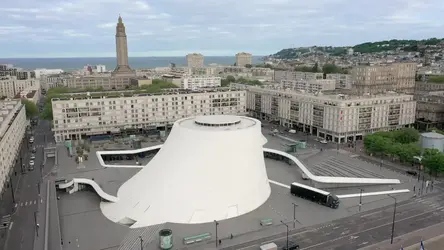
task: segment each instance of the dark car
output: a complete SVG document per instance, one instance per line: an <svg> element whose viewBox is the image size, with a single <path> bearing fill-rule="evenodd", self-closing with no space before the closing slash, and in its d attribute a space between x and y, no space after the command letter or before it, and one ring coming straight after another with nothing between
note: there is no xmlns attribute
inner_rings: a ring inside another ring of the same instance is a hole
<svg viewBox="0 0 444 250"><path fill-rule="evenodd" d="M406 170L406 173L413 176L417 176L418 173L417 172L412 170L408 170L407 172Z"/></svg>
<svg viewBox="0 0 444 250"><path fill-rule="evenodd" d="M288 249L287 248L286 242L285 244L282 248L282 250L290 250L294 250L299 249L299 245L296 242L290 241L288 243Z"/></svg>

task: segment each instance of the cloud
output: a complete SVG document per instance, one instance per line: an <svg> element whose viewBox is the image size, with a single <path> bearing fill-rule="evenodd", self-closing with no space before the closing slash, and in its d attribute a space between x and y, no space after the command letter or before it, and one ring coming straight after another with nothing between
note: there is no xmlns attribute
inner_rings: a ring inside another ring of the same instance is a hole
<svg viewBox="0 0 444 250"><path fill-rule="evenodd" d="M444 24L441 14L444 10L444 2L440 0L375 0L371 1L339 0L298 1L294 0L255 0L254 2L233 0L207 0L199 2L192 0L165 0L159 1L137 0L66 0L62 1L50 0L18 0L3 2L0 11L0 35L9 37L0 41L0 54L7 56L22 55L27 43L31 43L35 54L48 54L66 53L66 48L70 48L72 54L86 56L115 54L115 27L119 13L123 17L129 41L129 54L133 56L140 55L149 48L150 53L169 55L183 51L209 52L230 55L237 51L245 51L265 55L290 46L331 45L351 45L363 42L394 38L419 39L438 36ZM61 46L46 46L47 41Z"/></svg>

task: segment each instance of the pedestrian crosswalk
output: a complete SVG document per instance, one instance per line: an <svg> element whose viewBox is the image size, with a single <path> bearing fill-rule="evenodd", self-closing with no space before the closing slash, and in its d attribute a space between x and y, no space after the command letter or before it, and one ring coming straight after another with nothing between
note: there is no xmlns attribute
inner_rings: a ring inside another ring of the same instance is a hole
<svg viewBox="0 0 444 250"><path fill-rule="evenodd" d="M444 212L444 205L439 203L435 203L437 202L433 200L426 200L426 198L417 198L416 201L423 204L428 206L436 210L441 210L439 211Z"/></svg>
<svg viewBox="0 0 444 250"><path fill-rule="evenodd" d="M30 201L24 201L20 202L20 206L23 207L34 205L38 204L37 203L37 200L32 200Z"/></svg>

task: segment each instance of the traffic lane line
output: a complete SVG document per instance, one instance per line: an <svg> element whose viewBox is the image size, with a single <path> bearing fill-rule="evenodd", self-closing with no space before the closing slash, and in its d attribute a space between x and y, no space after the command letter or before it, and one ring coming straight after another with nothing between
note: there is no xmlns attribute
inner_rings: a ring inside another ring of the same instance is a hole
<svg viewBox="0 0 444 250"><path fill-rule="evenodd" d="M393 224L391 222L380 225L376 226L375 226L371 228L350 234L345 235L337 238L322 242L308 247L302 248L300 250L310 249L340 240L345 238L359 234L364 233L383 227ZM400 220L395 220L395 223L403 222L404 221L415 218L416 217L431 213L433 214L431 215L435 216L433 213L435 210L434 211L430 211L411 216L404 218ZM428 217L424 217L414 220L417 221L422 220L427 218L431 216L426 216Z"/></svg>

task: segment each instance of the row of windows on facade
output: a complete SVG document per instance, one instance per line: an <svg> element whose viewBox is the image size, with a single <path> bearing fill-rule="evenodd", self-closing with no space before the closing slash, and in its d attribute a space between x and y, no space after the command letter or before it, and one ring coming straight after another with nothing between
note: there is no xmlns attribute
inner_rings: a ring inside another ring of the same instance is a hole
<svg viewBox="0 0 444 250"><path fill-rule="evenodd" d="M228 99L223 99L217 102L218 99L213 99L213 101L212 103L219 103L238 102L240 101L239 98L232 98ZM169 106L169 104L176 105L185 105L184 101L180 102L162 103L162 107ZM128 107L133 108L148 107L152 107L152 105L148 104L141 104L140 106L136 106L133 104L132 104ZM78 107L75 104L75 108L67 109L62 109L62 112L76 112L78 111L74 109ZM200 103L207 103L207 100L200 100ZM122 105L120 105L120 109L129 108ZM116 106L110 106L110 109L116 109ZM189 105L190 104L194 104L194 101L190 101ZM161 104L156 103L155 106L156 107ZM88 106L88 103L86 103L86 106ZM106 107L102 107L103 110ZM214 102L215 100L216 100L216 102ZM66 104L65 107L67 107Z"/></svg>
<svg viewBox="0 0 444 250"><path fill-rule="evenodd" d="M205 109L207 111L212 112L219 111L238 110L245 110L245 107L240 106L236 107L232 106L232 107L219 108L215 108ZM157 112L159 113L151 113L151 116L149 113L141 114L141 117L153 117L161 115L164 116L166 115L166 112L161 112L163 113ZM100 116L105 116L105 113L102 113L98 112L95 114L91 114L91 116L97 116L99 121L103 118ZM63 123L70 123L70 119L65 120L64 118ZM54 124L58 124L59 120L54 119ZM131 116L134 117L139 117L138 113ZM191 112L188 112L192 114L196 112L196 110L195 110ZM173 113L168 111L168 115L172 115ZM200 109L200 112L204 112L204 109ZM175 111L175 114L179 114L179 111ZM76 118L75 122L79 122ZM125 114L128 112L125 109ZM118 117L116 116L108 116L111 117ZM130 112L133 113L137 113L137 109L136 112ZM125 115L125 119L126 118L128 117ZM79 121L82 122L82 119ZM115 119L119 119L121 118L117 118ZM156 111L158 111L157 108ZM89 115L84 115L87 116ZM118 116L121 117L123 116Z"/></svg>
<svg viewBox="0 0 444 250"><path fill-rule="evenodd" d="M155 125L152 119L133 119L129 120L125 120L120 122L119 123L126 124L129 122L137 123L138 122L151 122L148 124L144 124L147 125ZM99 122L95 124L87 123L86 126L105 125L109 125L118 124L118 120L117 122L116 120L114 121L108 121L108 123L104 121L103 122ZM188 117L185 115L184 115L177 117L175 116L162 118L162 121L171 121L173 120ZM224 114L224 112L218 113L205 113L203 112L199 114L202 115L211 115ZM72 129L63 131L59 131L59 133L67 133L73 130L79 131L79 129L73 129L75 128ZM55 125L55 129L63 128L67 128L65 124L65 126L61 126ZM246 111L244 110L237 110L236 113L240 114ZM80 131L91 131L91 129L80 129ZM233 114L233 111L229 113Z"/></svg>
<svg viewBox="0 0 444 250"><path fill-rule="evenodd" d="M107 112L99 112L102 111L106 111L107 109L103 109L91 110L76 110L74 111L71 109L62 110L66 113L61 115L56 114L55 117L67 117L88 116L105 116ZM213 107L209 109L212 111L218 111L226 107L230 107L230 111L234 106L241 106L239 102L230 102L228 103L222 103L206 105L204 107L201 103L200 108L206 108ZM184 106L180 106L161 108L151 108L151 111L167 111L180 110L197 109L199 108L198 104L193 106L189 106L185 107ZM126 109L116 109L116 106L111 106L109 110L123 110L125 114L130 112ZM150 112L150 109L141 109L140 111L141 113ZM132 109L130 113L139 113L139 109Z"/></svg>
<svg viewBox="0 0 444 250"><path fill-rule="evenodd" d="M240 93L236 93L238 94L234 94L228 95L230 94L225 94L213 95L209 95L210 100L211 99L215 98L232 97L240 97L241 95ZM124 100L123 104L129 104L129 102L132 104L143 103L147 100L151 99L147 99L145 100ZM165 100L165 98L153 98L152 97L151 102L158 102L160 99L163 103ZM177 101L179 97L171 97L173 98L168 98L168 101ZM105 105L105 101L100 101L102 102L97 102L97 105ZM184 96L186 97L181 97L180 100L188 100L188 96ZM108 104L116 104L116 103L115 99L114 101L108 101ZM70 103L64 103L66 104L61 104L65 107L69 107ZM87 102L84 104L89 105L94 105L94 103L92 102ZM190 96L190 100L194 100L194 96ZM77 107L77 103L74 103L74 107ZM116 102L120 104L120 100ZM205 99L208 96L204 96ZM245 94L242 95L243 96L245 96ZM199 99L201 98L197 98L195 99ZM200 96L195 96L198 97Z"/></svg>

